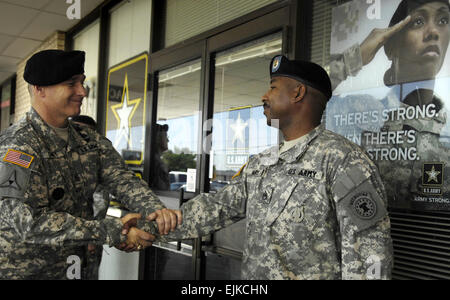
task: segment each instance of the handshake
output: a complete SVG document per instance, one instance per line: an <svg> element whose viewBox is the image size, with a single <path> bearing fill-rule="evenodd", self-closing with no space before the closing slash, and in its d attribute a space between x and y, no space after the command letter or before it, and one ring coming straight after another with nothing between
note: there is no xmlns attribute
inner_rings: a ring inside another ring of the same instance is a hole
<svg viewBox="0 0 450 300"><path fill-rule="evenodd" d="M127 240L117 246L118 249L126 252L139 251L151 246L155 239L155 235L151 234L151 226L138 226L138 220L140 220L142 216L137 213L130 213L121 218L122 224L123 222L122 235L127 235ZM149 221L144 223L140 223L140 225L150 225L150 222L155 221L158 227L159 235L165 235L174 230L179 225L182 223L182 215L180 210L174 210L163 208L165 209L157 210L146 217L144 221ZM143 231L143 227L148 228L147 231Z"/></svg>

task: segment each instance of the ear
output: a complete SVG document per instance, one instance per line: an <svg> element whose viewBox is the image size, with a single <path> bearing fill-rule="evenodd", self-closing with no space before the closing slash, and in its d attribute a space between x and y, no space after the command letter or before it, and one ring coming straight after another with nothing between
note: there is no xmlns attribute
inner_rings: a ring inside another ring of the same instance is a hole
<svg viewBox="0 0 450 300"><path fill-rule="evenodd" d="M306 94L306 86L303 84L299 84L295 89L296 95L293 101L295 103L299 102L304 99L304 98Z"/></svg>
<svg viewBox="0 0 450 300"><path fill-rule="evenodd" d="M44 97L46 96L46 91L45 87L41 86L33 86L33 90L34 90L36 94L43 98Z"/></svg>

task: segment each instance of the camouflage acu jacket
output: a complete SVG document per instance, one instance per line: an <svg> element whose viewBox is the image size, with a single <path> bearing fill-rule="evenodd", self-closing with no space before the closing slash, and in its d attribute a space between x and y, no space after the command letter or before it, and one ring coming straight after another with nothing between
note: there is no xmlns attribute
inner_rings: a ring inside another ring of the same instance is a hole
<svg viewBox="0 0 450 300"><path fill-rule="evenodd" d="M167 236L161 237L160 240L192 238L205 235L246 217L246 235L242 265L242 279L362 279L371 278L390 279L392 263L392 243L390 235L390 223L386 208L386 198L385 191L375 166L359 147L342 137L319 126L308 134L302 142L278 156L278 146L251 158L240 176L216 194L202 194L182 205L183 224Z"/></svg>
<svg viewBox="0 0 450 300"><path fill-rule="evenodd" d="M330 61L326 67L329 71L329 74L332 85L332 91L343 81L349 76L356 76L363 66L360 46L359 44L355 44L347 49L341 54L334 54L330 57Z"/></svg>
<svg viewBox="0 0 450 300"><path fill-rule="evenodd" d="M164 208L159 200L149 189L147 185L128 170L121 157L114 149L110 141L93 131L69 122L69 139L67 143L56 135L53 129L46 125L33 108L21 121L7 130L0 138L0 279L65 279L69 256L77 255L83 264L86 243L117 245L123 238L120 233L122 225L120 220L108 217L103 220L93 220L92 196L98 184L101 184L119 199L130 210L147 215L155 209Z"/></svg>

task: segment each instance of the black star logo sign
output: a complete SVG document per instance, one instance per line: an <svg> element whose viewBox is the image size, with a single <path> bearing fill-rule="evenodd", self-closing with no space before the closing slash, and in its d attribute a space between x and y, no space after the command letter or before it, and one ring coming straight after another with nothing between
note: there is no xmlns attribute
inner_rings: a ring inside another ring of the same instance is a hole
<svg viewBox="0 0 450 300"><path fill-rule="evenodd" d="M7 180L0 184L0 187L4 187L13 188L19 190L20 190L20 186L17 184L16 175L16 171L14 170L11 174L9 178Z"/></svg>

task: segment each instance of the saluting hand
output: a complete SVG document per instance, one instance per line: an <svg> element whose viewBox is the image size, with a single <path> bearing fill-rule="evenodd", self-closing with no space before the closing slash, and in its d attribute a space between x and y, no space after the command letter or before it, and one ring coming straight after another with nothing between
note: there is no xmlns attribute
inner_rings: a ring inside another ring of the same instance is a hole
<svg viewBox="0 0 450 300"><path fill-rule="evenodd" d="M385 45L387 41L406 26L411 20L411 16L408 16L403 20L395 25L387 28L381 29L377 28L373 29L366 39L363 42L360 47L361 51L363 65L366 65L371 62L380 48Z"/></svg>

